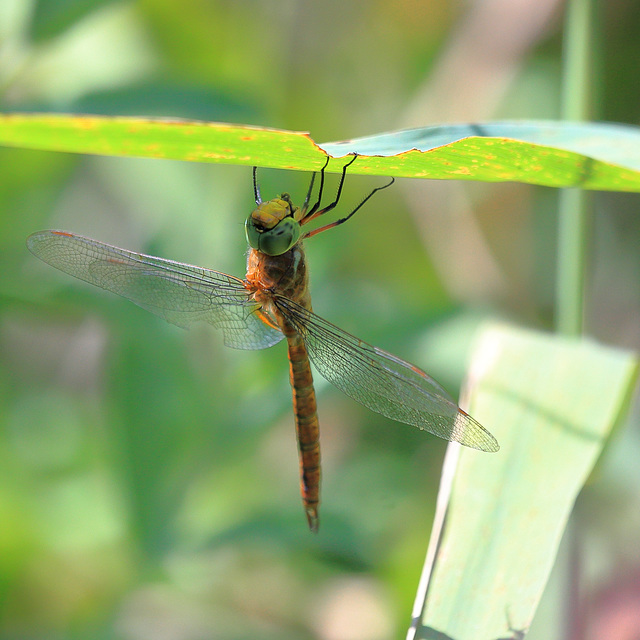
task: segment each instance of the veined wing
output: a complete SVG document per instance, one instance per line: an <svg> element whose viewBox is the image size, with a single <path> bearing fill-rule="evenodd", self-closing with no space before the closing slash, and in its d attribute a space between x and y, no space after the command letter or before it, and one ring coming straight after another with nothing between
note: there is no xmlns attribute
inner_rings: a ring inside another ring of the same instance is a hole
<svg viewBox="0 0 640 640"><path fill-rule="evenodd" d="M199 321L203 321L223 330L225 345L242 349L262 349L277 343L284 337L282 333L266 324L254 313L261 307L252 299L242 280L220 272L133 252L67 232L47 230L35 233L28 238L27 245L30 251L45 262L75 277L122 296L173 324L186 328Z"/></svg>
<svg viewBox="0 0 640 640"><path fill-rule="evenodd" d="M443 388L422 370L391 354L354 337L284 296L275 296L275 304L303 338L311 361L323 376L347 395L373 411L395 420L418 427L442 438L484 451L494 452L500 449L496 439L478 422L459 408Z"/></svg>

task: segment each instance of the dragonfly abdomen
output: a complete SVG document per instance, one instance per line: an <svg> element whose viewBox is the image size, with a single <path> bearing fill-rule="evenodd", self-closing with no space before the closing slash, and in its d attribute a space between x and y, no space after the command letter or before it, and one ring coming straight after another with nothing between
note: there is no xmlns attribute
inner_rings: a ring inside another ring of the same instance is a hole
<svg viewBox="0 0 640 640"><path fill-rule="evenodd" d="M308 355L304 344L299 334L293 333L287 336L290 367L290 380L292 388L294 412L299 453L301 486L301 494L309 526L312 532L317 532L319 523L318 512L320 485L320 460L319 427L315 392Z"/></svg>
<svg viewBox="0 0 640 640"><path fill-rule="evenodd" d="M310 530L317 533L319 523L318 510L320 487L320 461L319 428L316 406L316 398L308 354L302 337L277 306L274 296L285 296L311 311L311 305L305 257L301 242L283 254L272 256L253 249L249 252L246 279L250 289L255 290L255 299L262 304L265 313L287 338L295 422L299 454L301 495Z"/></svg>

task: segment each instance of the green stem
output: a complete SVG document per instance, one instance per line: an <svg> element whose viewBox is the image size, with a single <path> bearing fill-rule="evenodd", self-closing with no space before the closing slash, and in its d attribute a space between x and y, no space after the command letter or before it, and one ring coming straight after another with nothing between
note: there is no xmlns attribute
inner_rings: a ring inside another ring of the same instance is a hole
<svg viewBox="0 0 640 640"><path fill-rule="evenodd" d="M561 192L559 207L558 258L556 292L556 331L566 335L581 335L583 328L585 272L589 199L585 191L569 189ZM565 120L584 120L589 117L591 98L592 62L594 18L596 0L569 0L565 25L562 84L563 88L561 111Z"/></svg>
<svg viewBox="0 0 640 640"><path fill-rule="evenodd" d="M576 189L568 189L561 192L559 201L558 256L556 294L556 331L567 336L578 336L583 333L584 309L585 271L590 201L587 192ZM563 88L561 110L562 117L567 120L584 120L589 117L592 98L592 79L594 39L596 0L569 0L565 22L562 83ZM566 605L567 638L574 639L579 632L580 608L580 567L576 560L578 556L573 553L571 565L572 574L568 590L569 596ZM576 550L580 547L575 522L568 527L567 533L571 536L571 547Z"/></svg>

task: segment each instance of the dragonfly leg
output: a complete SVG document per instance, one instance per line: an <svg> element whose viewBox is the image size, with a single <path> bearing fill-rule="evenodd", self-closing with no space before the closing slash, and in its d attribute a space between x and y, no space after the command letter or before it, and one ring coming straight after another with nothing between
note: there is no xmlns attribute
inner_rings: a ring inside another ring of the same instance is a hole
<svg viewBox="0 0 640 640"><path fill-rule="evenodd" d="M300 223L305 224L332 209L337 205L341 196L343 186L346 175L347 168L357 159L358 154L354 154L353 158L343 166L342 173L334 201L322 209L318 209L321 201L322 194L324 183L324 167L321 172L321 181L318 196L318 200L305 216L302 219ZM328 164L328 157L325 166Z"/></svg>
<svg viewBox="0 0 640 640"><path fill-rule="evenodd" d="M330 157L328 155L324 164L320 171L320 185L318 193L318 199L309 212L306 212L311 195L316 175L316 172L313 173L305 200L302 209L303 217L316 211L320 204L324 186L324 182L325 170L329 162Z"/></svg>
<svg viewBox="0 0 640 640"><path fill-rule="evenodd" d="M306 239L318 234L329 229L340 225L344 223L352 217L375 193L379 191L387 188L395 182L395 178L391 178L390 182L374 189L346 216L333 222L318 228L312 231L303 234L302 239ZM316 215L324 212L323 210Z"/></svg>

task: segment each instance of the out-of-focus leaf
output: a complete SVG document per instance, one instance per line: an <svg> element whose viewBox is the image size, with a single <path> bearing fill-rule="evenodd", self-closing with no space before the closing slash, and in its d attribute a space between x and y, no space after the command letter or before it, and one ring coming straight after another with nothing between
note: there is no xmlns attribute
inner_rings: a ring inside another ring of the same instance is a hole
<svg viewBox="0 0 640 640"><path fill-rule="evenodd" d="M606 348L588 340L574 340L501 327L491 327L483 333L471 366L471 413L496 435L502 449L492 456L464 449L460 450L442 537L431 539L431 551L435 561L423 577L422 585L429 583L425 602L423 589L415 608L415 638L437 637L435 630L457 640L492 640L509 637L510 631L528 629L556 557L558 546L575 500L592 469L612 428L624 414L639 371L635 357L627 352ZM455 465L455 449L449 448L443 479L447 476L447 463Z"/></svg>
<svg viewBox="0 0 640 640"><path fill-rule="evenodd" d="M455 179L489 181L517 181L556 187L575 187L604 190L640 191L640 129L629 126L597 123L577 124L556 122L538 123L502 123L432 127L400 131L341 142L318 144L306 133L220 123L116 117L12 114L0 115L0 145L93 154L161 158L260 166L311 171L319 169L330 154L329 171L339 171L344 165L344 156L356 152L363 156L350 167L350 173L438 179Z"/></svg>
<svg viewBox="0 0 640 640"><path fill-rule="evenodd" d="M34 4L31 21L31 35L34 40L39 41L58 36L68 30L73 25L97 9L103 8L107 4L115 4L114 0L68 0L63 3L52 0L40 0Z"/></svg>

